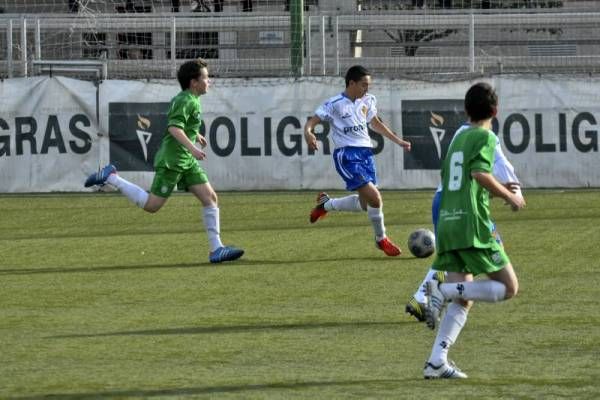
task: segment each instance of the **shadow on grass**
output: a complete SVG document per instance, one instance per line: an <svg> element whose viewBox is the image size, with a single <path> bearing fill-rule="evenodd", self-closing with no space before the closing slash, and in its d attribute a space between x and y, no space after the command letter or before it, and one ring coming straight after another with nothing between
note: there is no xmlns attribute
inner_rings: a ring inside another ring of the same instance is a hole
<svg viewBox="0 0 600 400"><path fill-rule="evenodd" d="M48 240L50 235L52 240L61 239L75 239L90 238L101 239L133 236L150 236L171 234L175 235L196 234L201 234L200 225L195 225L189 228L185 228L180 225L176 227L167 226L156 223L152 225L148 224L139 229L134 226L127 231L121 230L123 223L116 223L112 224L104 224L101 231L97 231L91 230L85 225L86 230L65 233L63 232L50 232L21 234L15 231L13 227L5 228L0 227L0 239L13 240ZM240 225L228 226L227 233L242 232L246 233L251 232L290 232L316 229L307 223L294 224L287 220L281 225L273 225L272 223L263 225L258 224L254 219L246 219L251 222ZM324 230L334 230L342 228L360 228L365 227L365 223L360 221L346 221L342 220L335 223L318 228ZM422 221L417 221L403 220L402 224L417 223ZM389 227L396 225L393 221L386 221L386 226ZM238 216L238 223L240 219Z"/></svg>
<svg viewBox="0 0 600 400"><path fill-rule="evenodd" d="M23 397L17 399L24 400L61 399L71 400L74 399L123 398L145 398L171 396L185 396L233 393L241 393L246 392L285 389L291 390L341 386L359 386L388 384L399 385L412 379L373 379L371 380L322 381L294 382L277 382L260 384L230 385L198 387L145 390L120 390L96 392L84 393L59 393L43 395Z"/></svg>
<svg viewBox="0 0 600 400"><path fill-rule="evenodd" d="M0 270L0 275L18 275L41 274L66 273L104 272L122 271L126 271L142 269L180 268L205 267L213 265L208 262L204 263L191 263L169 264L162 264L150 265L146 264L134 265L112 266L79 267L70 268L68 267L57 268L59 267L44 268L6 269Z"/></svg>
<svg viewBox="0 0 600 400"><path fill-rule="evenodd" d="M243 266L289 265L326 262L331 262L335 261L340 262L363 261L371 264L388 262L394 260L407 260L414 259L414 257L404 257L400 259L396 258L383 257L379 258L373 257L348 257L344 258L336 257L321 259L287 260L267 260L245 259L217 264L212 264L208 261L203 263L155 264L147 264L112 266L74 267L27 268L19 269L18 268L4 269L0 269L0 276L5 275L53 274L56 273L75 273L98 272L130 271L135 270L158 269L189 268L208 267Z"/></svg>
<svg viewBox="0 0 600 400"><path fill-rule="evenodd" d="M225 334L230 333L245 333L257 331L274 331L305 330L331 328L349 328L353 329L362 328L370 328L376 326L395 328L403 324L415 325L413 321L391 322L369 321L360 321L356 322L348 321L346 322L295 323L286 324L250 325L212 326L140 330L111 332L87 334L59 335L46 337L46 339L60 339L91 338L121 336L140 336L163 335L185 335L208 334L221 333Z"/></svg>

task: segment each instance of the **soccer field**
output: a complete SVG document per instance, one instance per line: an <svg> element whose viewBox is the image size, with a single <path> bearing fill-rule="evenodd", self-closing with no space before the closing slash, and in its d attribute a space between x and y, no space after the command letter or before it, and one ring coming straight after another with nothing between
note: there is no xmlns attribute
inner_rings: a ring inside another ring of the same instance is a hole
<svg viewBox="0 0 600 400"><path fill-rule="evenodd" d="M512 213L495 198L492 211L520 280L520 295L502 304L475 304L460 338L449 355L470 377L463 381L424 381L421 367L429 354L434 333L404 313L404 305L419 284L431 259L417 259L407 254L406 237L415 228L430 227L431 191L383 191L385 217L389 236L404 248L403 256L391 259L375 248L366 214L335 213L312 226L307 219L316 194L312 192L237 192L220 194L221 228L224 241L244 248L247 254L235 263L211 265L198 202L190 195L175 195L158 214L148 215L115 194L0 196L1 223L0 234L0 398L59 399L191 398L222 399L558 399L600 399L600 310L597 272L600 262L600 190L524 192L529 205L522 213Z"/></svg>

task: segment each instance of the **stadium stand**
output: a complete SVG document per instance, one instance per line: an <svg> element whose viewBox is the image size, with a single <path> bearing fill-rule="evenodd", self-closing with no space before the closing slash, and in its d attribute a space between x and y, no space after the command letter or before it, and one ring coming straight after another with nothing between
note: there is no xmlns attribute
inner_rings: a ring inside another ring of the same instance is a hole
<svg viewBox="0 0 600 400"><path fill-rule="evenodd" d="M594 73L600 71L600 2L575 0L472 0L146 0L100 1L90 0L0 0L0 78L56 73L87 79L155 79L172 77L176 67L182 60L200 57L210 59L213 75L223 77L337 75L351 64L362 63L388 77L411 76L449 79L488 73L545 73L549 72Z"/></svg>

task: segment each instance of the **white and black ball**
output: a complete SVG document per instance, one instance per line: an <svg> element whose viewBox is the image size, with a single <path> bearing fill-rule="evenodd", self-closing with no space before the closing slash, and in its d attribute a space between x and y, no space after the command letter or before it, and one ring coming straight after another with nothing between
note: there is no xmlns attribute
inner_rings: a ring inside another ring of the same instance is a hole
<svg viewBox="0 0 600 400"><path fill-rule="evenodd" d="M410 251L415 257L420 258L425 258L431 256L435 251L435 236L433 232L429 230L424 228L420 228L412 232L409 236L407 245Z"/></svg>

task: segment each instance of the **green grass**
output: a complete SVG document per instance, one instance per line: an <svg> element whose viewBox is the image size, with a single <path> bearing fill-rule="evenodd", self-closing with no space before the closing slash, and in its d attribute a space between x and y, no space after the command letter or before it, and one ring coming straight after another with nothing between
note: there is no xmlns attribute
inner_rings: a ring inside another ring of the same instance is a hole
<svg viewBox="0 0 600 400"><path fill-rule="evenodd" d="M316 399L514 399L600 399L600 324L598 267L600 263L600 192L595 190L574 191L527 191L528 208L519 214L510 212L495 199L493 212L520 280L521 291L515 299L499 304L476 304L451 356L471 377L465 381L423 381L421 368L430 351L434 333L404 314L404 305L422 279L429 261L409 257L387 258L373 246L371 226L364 214L334 214L312 226L307 221L315 193L303 192L263 193L220 193L223 240L247 249L245 257L233 263L216 266L207 263L208 249L197 202L189 195L175 195L157 215L145 214L117 194L0 196L0 398L121 399L129 398ZM429 226L431 192L389 192L384 192L386 226L390 236L402 245L412 229Z"/></svg>

